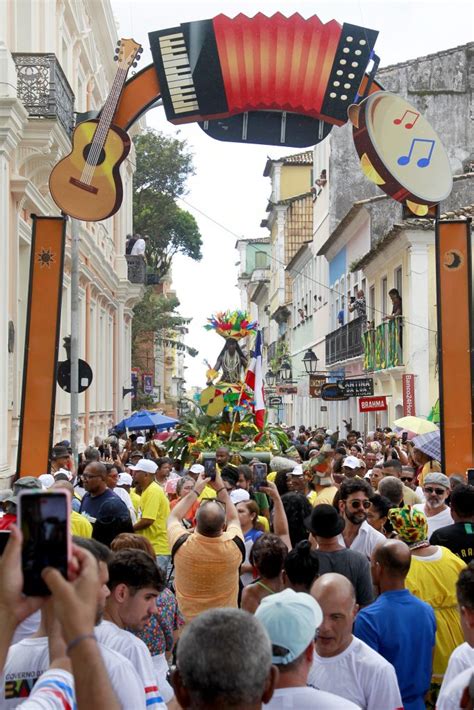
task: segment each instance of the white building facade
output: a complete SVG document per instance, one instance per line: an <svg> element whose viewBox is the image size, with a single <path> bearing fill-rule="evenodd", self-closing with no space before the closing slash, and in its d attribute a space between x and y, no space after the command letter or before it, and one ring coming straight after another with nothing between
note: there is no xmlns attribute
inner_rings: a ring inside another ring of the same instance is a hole
<svg viewBox="0 0 474 710"><path fill-rule="evenodd" d="M106 99L118 65L113 60L117 37L117 30L110 3L88 0L51 2L32 0L0 3L0 217L3 237L0 246L1 292L0 329L0 478L9 477L15 468L18 437L31 237L31 214L56 216L60 212L49 194L48 179L53 165L71 149L71 133L74 123L74 112L99 111ZM132 308L142 295L143 286L129 282L125 248L126 234L132 231L132 195L133 151L121 167L124 196L122 207L114 217L98 223L82 223L80 255L80 357L90 363L94 376L93 384L80 398L79 441L87 445L95 435L105 435L109 427L130 410L130 396L122 399L122 387L130 387L130 357ZM61 338L70 334L70 228L68 224L61 313ZM70 396L57 388L54 440L69 439ZM8 354L8 331L15 333L13 350ZM65 351L60 347L59 360L66 359Z"/></svg>

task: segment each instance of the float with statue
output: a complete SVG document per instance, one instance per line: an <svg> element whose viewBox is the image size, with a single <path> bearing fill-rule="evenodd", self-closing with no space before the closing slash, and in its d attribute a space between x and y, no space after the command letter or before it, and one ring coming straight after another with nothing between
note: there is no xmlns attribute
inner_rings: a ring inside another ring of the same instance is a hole
<svg viewBox="0 0 474 710"><path fill-rule="evenodd" d="M190 414L177 426L173 437L168 443L168 452L186 463L211 455L220 447L227 447L232 453L232 462L247 461L255 458L267 463L271 457L288 451L292 446L283 428L267 423L265 411L262 372L262 343L258 325L244 310L217 312L209 318L206 330L213 331L224 339L225 343L213 367L207 362L206 385L200 394L197 411Z"/></svg>

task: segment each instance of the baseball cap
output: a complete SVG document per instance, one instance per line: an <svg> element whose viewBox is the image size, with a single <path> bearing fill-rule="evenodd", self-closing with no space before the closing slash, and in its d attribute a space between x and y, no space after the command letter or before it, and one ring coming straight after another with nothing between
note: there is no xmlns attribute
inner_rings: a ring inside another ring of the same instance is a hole
<svg viewBox="0 0 474 710"><path fill-rule="evenodd" d="M71 481L73 477L73 473L69 470L61 467L53 474L55 478L57 474L64 474L67 478L70 482Z"/></svg>
<svg viewBox="0 0 474 710"><path fill-rule="evenodd" d="M128 466L129 470L138 471L142 471L148 473L153 474L157 471L158 467L156 463L151 460L142 458L138 461L136 465L132 466Z"/></svg>
<svg viewBox="0 0 474 710"><path fill-rule="evenodd" d="M235 505L241 502L244 502L250 500L250 495L247 490L241 489L235 489L230 492L230 498L233 504Z"/></svg>
<svg viewBox="0 0 474 710"><path fill-rule="evenodd" d="M55 481L54 476L50 474L41 474L38 478L44 488L47 489L51 487L54 483Z"/></svg>
<svg viewBox="0 0 474 710"><path fill-rule="evenodd" d="M64 458L69 457L69 452L67 447L63 445L57 445L52 448L51 453L51 460L56 460L60 458Z"/></svg>
<svg viewBox="0 0 474 710"><path fill-rule="evenodd" d="M199 474L204 472L205 470L204 466L200 464L194 464L190 467L189 472L192 473Z"/></svg>
<svg viewBox="0 0 474 710"><path fill-rule="evenodd" d="M315 634L323 619L322 611L319 605L311 595L304 593L298 593L291 589L287 589L283 591L263 598L255 613L256 618L263 624L270 638L273 648L272 664L281 665L287 665L299 657L315 638ZM276 646L287 652L283 654L275 655Z"/></svg>
<svg viewBox="0 0 474 710"><path fill-rule="evenodd" d="M133 483L133 480L131 475L125 472L121 472L118 477L117 482L117 486L130 485L130 487Z"/></svg>
<svg viewBox="0 0 474 710"><path fill-rule="evenodd" d="M440 485L448 489L450 488L450 482L448 476L442 473L438 472L432 472L427 475L424 480L424 486L431 484Z"/></svg>
<svg viewBox="0 0 474 710"><path fill-rule="evenodd" d="M343 461L342 467L348 467L352 469L355 469L360 468L363 466L363 462L361 460L354 456L347 456Z"/></svg>
<svg viewBox="0 0 474 710"><path fill-rule="evenodd" d="M146 442L146 440L144 436L138 436L136 440L137 445L145 444Z"/></svg>
<svg viewBox="0 0 474 710"><path fill-rule="evenodd" d="M300 476L304 475L303 465L297 465L292 469L294 470L290 471L288 475L295 476Z"/></svg>

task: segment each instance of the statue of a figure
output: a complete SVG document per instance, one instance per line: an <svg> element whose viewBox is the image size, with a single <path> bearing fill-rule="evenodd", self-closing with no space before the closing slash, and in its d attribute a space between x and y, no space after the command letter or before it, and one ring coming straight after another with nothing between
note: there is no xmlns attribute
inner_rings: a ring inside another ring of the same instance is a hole
<svg viewBox="0 0 474 710"><path fill-rule="evenodd" d="M240 347L237 340L227 337L225 345L220 353L213 369L217 373L222 369L221 381L233 384L241 382L242 378L242 372L247 366L247 359ZM213 378L208 380L207 385L212 383Z"/></svg>

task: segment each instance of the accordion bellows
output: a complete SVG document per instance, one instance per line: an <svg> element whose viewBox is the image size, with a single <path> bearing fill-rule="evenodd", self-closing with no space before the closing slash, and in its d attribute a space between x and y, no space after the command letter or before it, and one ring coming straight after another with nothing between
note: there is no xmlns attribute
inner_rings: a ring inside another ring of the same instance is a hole
<svg viewBox="0 0 474 710"><path fill-rule="evenodd" d="M279 13L269 17L259 13L251 18L241 14L232 19L222 14L211 20L183 23L180 27L149 33L150 45L159 80L167 118L174 123L224 118L250 111L269 111L290 112L320 119L332 124L341 125L347 121L347 107L359 98L359 91L378 33L373 30L333 20L323 24L316 15L306 20L297 13L288 18Z"/></svg>
<svg viewBox="0 0 474 710"><path fill-rule="evenodd" d="M285 110L319 117L342 27L334 20L324 24L315 16L306 21L297 13L288 18L278 13L269 18L258 12L252 19L241 14L231 19L222 14L213 19L213 23L229 109L232 114L249 110L268 109Z"/></svg>

